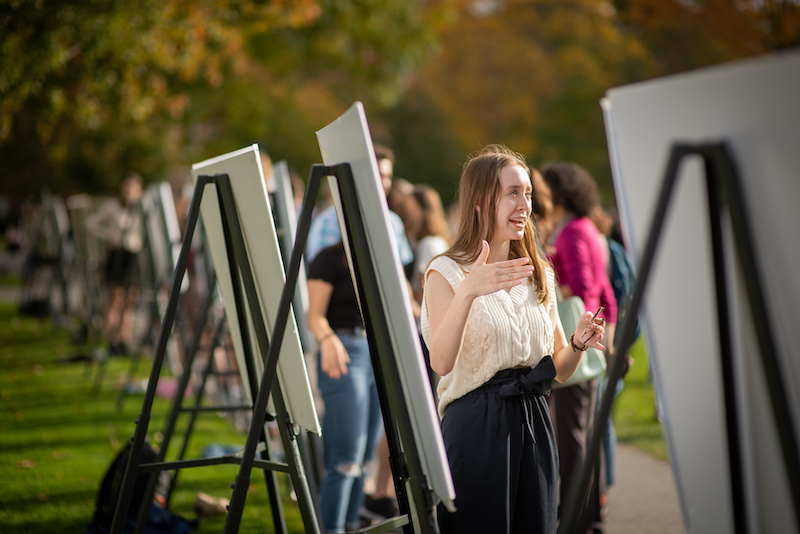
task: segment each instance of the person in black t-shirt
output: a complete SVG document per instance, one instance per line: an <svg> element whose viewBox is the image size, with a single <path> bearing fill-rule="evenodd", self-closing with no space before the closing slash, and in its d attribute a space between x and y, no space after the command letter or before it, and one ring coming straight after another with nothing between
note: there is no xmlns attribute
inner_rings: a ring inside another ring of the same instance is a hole
<svg viewBox="0 0 800 534"><path fill-rule="evenodd" d="M369 347L342 241L320 251L308 268L309 307L307 316L310 330L317 340L320 351L318 362L318 384L326 408L322 421L325 473L320 489L320 504L323 526L327 532L344 532L346 528L358 528L360 524L360 510L364 499L363 490L364 481L382 431L382 417L369 352Z"/></svg>

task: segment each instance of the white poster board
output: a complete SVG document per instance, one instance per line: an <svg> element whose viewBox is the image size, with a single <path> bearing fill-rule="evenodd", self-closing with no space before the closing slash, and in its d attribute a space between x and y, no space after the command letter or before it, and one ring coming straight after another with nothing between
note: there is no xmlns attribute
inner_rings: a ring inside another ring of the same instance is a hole
<svg viewBox="0 0 800 534"><path fill-rule="evenodd" d="M153 270L154 285L156 289L163 286L168 286L172 280L172 274L177 263L177 256L172 259L170 237L165 230L164 219L166 215L163 211L160 196L160 184L155 183L147 187L142 196L141 200L144 219L144 228L149 246L148 255L152 264L146 267ZM188 277L185 277L180 290L184 291L187 286ZM180 234L178 240L180 244Z"/></svg>
<svg viewBox="0 0 800 534"><path fill-rule="evenodd" d="M297 221L298 215L295 206L290 174L288 164L284 159L273 165L273 170L275 186L275 191L272 197L275 202L275 216L277 220L279 231L279 239L283 251L288 251L284 258L287 264L296 240ZM298 312L296 319L298 324L301 341L306 352L311 353L316 343L308 328L306 316L309 302L305 264L301 257L297 289L293 303Z"/></svg>
<svg viewBox="0 0 800 534"><path fill-rule="evenodd" d="M673 142L727 142L739 169L760 273L795 427L800 429L800 349L795 341L800 297L800 237L800 212L797 208L800 186L800 53L791 53L726 65L609 90L603 104L618 205L625 234L637 265L641 257ZM644 300L645 329L657 390L664 407L663 418L686 527L690 533L734 532L726 427L720 364L713 265L704 170L696 156L681 166ZM726 268L729 273L728 288L732 318L731 324L747 515L749 532L798 532L788 483L741 274L736 264L729 225L725 224Z"/></svg>
<svg viewBox="0 0 800 534"><path fill-rule="evenodd" d="M383 313L387 323L397 367L413 430L416 448L425 475L434 493L450 507L455 497L455 492L432 394L425 361L422 354L415 322L408 298L405 280L389 218L389 210L375 159L373 146L363 106L357 101L348 111L316 134L324 162L328 166L349 162L354 177L362 219L384 307ZM331 177L331 187L343 236L346 236L344 217L335 178ZM346 245L352 275L357 286L359 282L355 277L350 252Z"/></svg>
<svg viewBox="0 0 800 534"><path fill-rule="evenodd" d="M228 174L244 240L258 295L260 309L267 323L266 328L268 336L272 334L283 288L285 284L285 275L257 145L253 146L192 165L192 179L196 183L199 175ZM278 358L277 375L288 412L293 422L317 434L321 432L295 320L291 311ZM241 317L237 317L227 252L222 228L221 213L215 185L211 184L205 187L201 204L201 215L225 308L230 333L248 399L253 400L247 379L240 328ZM255 357L257 381L261 379L266 355L260 352L248 306L247 311L248 328ZM271 396L269 411L274 411Z"/></svg>

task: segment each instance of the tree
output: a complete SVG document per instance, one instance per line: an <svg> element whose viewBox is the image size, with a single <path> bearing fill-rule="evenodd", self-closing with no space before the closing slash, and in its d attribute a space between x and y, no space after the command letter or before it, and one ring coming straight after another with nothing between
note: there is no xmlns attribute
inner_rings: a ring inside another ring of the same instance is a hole
<svg viewBox="0 0 800 534"><path fill-rule="evenodd" d="M0 6L0 158L4 169L3 192L29 195L45 186L60 192L109 191L132 169L151 179L165 179L172 168L257 141L286 148L301 168L320 159L313 150L313 126L318 128L357 97L383 106L397 97L403 79L431 43L428 16L435 16L436 6L420 9L419 3L400 0L203 0L129 0L72 2L61 0L5 0Z"/></svg>
<svg viewBox="0 0 800 534"><path fill-rule="evenodd" d="M796 0L746 0L740 1L718 0L614 0L620 21L643 40L658 62L660 74L669 74L742 58L786 49L800 45L800 3Z"/></svg>
<svg viewBox="0 0 800 534"><path fill-rule="evenodd" d="M648 76L652 72L650 55L638 39L622 30L618 25L613 7L598 0L524 0L489 1L461 1L457 21L442 32L442 53L415 77L409 93L415 101L428 100L427 108L437 111L429 117L440 116L443 127L458 143L462 163L465 155L491 143L503 143L527 156L530 162L537 165L551 159L569 159L582 163L599 181L605 200L612 201L610 173L599 100L608 88ZM449 183L437 186L446 199L455 186L460 169L450 163ZM413 137L408 131L409 126L396 121L394 127L404 138ZM437 168L436 149L430 148L431 156L426 167ZM420 136L431 124L424 123L416 130ZM406 156L399 154L399 162Z"/></svg>

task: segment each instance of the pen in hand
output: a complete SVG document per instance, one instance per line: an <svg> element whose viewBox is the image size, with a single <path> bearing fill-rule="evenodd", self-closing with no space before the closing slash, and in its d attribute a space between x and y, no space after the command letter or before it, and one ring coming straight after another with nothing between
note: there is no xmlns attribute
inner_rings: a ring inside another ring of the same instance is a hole
<svg viewBox="0 0 800 534"><path fill-rule="evenodd" d="M587 332L588 328L592 325L599 314L604 310L604 306L600 306L600 308L595 313L587 325L584 329L582 335L583 337ZM582 341L585 346L587 342L592 339L597 332L593 332L589 337ZM603 319L600 320L604 321Z"/></svg>

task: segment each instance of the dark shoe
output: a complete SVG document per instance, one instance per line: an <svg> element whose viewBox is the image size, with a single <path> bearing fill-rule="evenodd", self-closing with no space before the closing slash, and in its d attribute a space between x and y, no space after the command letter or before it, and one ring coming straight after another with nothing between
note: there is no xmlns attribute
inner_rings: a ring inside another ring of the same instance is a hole
<svg viewBox="0 0 800 534"><path fill-rule="evenodd" d="M84 323L77 329L73 333L71 340L72 345L83 345L87 343L88 339L88 324Z"/></svg>
<svg viewBox="0 0 800 534"><path fill-rule="evenodd" d="M128 356L128 351L127 346L122 341L118 343L114 343L110 344L109 351L110 354L116 356Z"/></svg>
<svg viewBox="0 0 800 534"><path fill-rule="evenodd" d="M363 514L366 517L373 520L381 521L398 515L399 511L395 498L387 497L375 499L368 495L365 498Z"/></svg>

